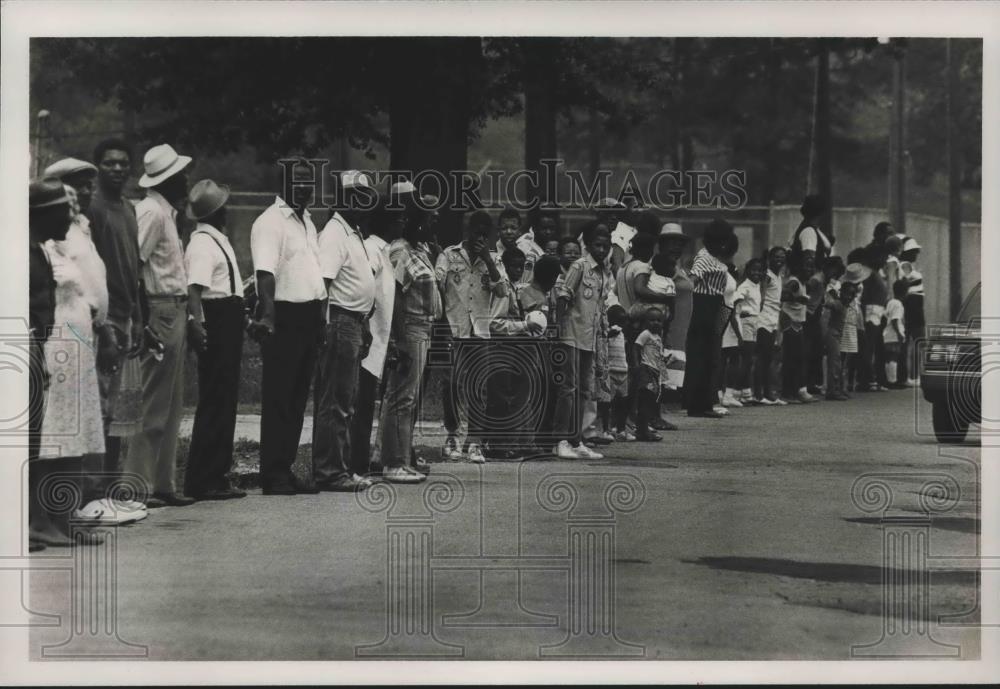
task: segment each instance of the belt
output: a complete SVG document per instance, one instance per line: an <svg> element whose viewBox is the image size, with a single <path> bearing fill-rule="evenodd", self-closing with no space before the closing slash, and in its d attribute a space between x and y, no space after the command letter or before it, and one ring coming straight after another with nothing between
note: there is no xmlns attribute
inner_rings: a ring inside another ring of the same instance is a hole
<svg viewBox="0 0 1000 689"><path fill-rule="evenodd" d="M147 299L151 301L159 301L179 303L187 302L188 298L187 295L147 295Z"/></svg>
<svg viewBox="0 0 1000 689"><path fill-rule="evenodd" d="M328 314L333 314L333 313L345 315L355 319L361 323L369 314L350 310L334 304L328 304Z"/></svg>

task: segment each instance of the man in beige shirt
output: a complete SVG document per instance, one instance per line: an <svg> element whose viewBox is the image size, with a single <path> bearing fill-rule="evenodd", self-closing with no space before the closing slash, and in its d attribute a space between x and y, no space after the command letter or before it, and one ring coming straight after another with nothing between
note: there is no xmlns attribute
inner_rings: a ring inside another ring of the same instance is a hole
<svg viewBox="0 0 1000 689"><path fill-rule="evenodd" d="M187 283L183 249L177 227L177 207L187 198L187 180L185 171L191 162L191 157L178 155L169 144L151 147L144 157L144 173L138 185L147 189L147 196L135 207L138 230L140 273L149 302L148 331L163 345L160 351L145 351L141 354L143 430L130 441L123 468L144 478L151 493L146 507L189 505L195 500L177 494L175 488L176 451L183 399L183 376L186 351L187 303Z"/></svg>

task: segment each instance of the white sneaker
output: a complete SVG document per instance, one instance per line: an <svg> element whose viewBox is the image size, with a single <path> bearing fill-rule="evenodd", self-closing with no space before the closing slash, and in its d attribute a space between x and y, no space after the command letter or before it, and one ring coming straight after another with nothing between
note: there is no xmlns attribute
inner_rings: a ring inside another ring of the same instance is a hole
<svg viewBox="0 0 1000 689"><path fill-rule="evenodd" d="M779 397L773 400L772 399L772 404L776 406L787 406L788 402L783 399Z"/></svg>
<svg viewBox="0 0 1000 689"><path fill-rule="evenodd" d="M147 508L145 504L136 500L114 500L113 502L119 509L123 509L129 511L146 511Z"/></svg>
<svg viewBox="0 0 1000 689"><path fill-rule="evenodd" d="M412 484L422 482L426 477L416 475L408 471L403 466L384 468L382 476L383 480L392 483L397 483Z"/></svg>
<svg viewBox="0 0 1000 689"><path fill-rule="evenodd" d="M582 443L581 443L575 448L573 448L578 458L589 459L604 459L603 455L591 449Z"/></svg>
<svg viewBox="0 0 1000 689"><path fill-rule="evenodd" d="M465 457L458 446L457 441L455 437L449 437L446 441L442 449L442 458L449 461L460 461Z"/></svg>
<svg viewBox="0 0 1000 689"><path fill-rule="evenodd" d="M480 464L486 463L486 458L478 444L473 443L469 445L468 458L471 463Z"/></svg>
<svg viewBox="0 0 1000 689"><path fill-rule="evenodd" d="M734 392L730 389L727 389L726 393L723 395L722 404L723 407L742 407L743 405L735 396Z"/></svg>
<svg viewBox="0 0 1000 689"><path fill-rule="evenodd" d="M581 457L574 449L568 441L563 440L558 443L553 450L553 454L560 459L577 459Z"/></svg>
<svg viewBox="0 0 1000 689"><path fill-rule="evenodd" d="M127 510L106 498L104 499L91 501L79 509L73 511L73 519L82 520L101 525L124 525L140 521L148 516L147 510Z"/></svg>
<svg viewBox="0 0 1000 689"><path fill-rule="evenodd" d="M715 405L712 410L717 413L724 416L730 414L729 410L725 407L721 405Z"/></svg>
<svg viewBox="0 0 1000 689"><path fill-rule="evenodd" d="M773 406L777 404L777 401L766 397L763 397L754 399L754 403L765 406Z"/></svg>
<svg viewBox="0 0 1000 689"><path fill-rule="evenodd" d="M911 387L919 387L920 385L919 379L917 379L911 378L906 381L906 386Z"/></svg>

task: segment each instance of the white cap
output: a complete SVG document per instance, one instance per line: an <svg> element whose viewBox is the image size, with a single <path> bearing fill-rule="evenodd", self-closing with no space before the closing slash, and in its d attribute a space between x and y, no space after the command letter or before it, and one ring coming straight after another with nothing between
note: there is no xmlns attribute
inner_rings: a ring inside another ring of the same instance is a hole
<svg viewBox="0 0 1000 689"><path fill-rule="evenodd" d="M341 173L340 176L341 186L343 189L354 188L371 188L371 181L368 175L356 170L349 170Z"/></svg>
<svg viewBox="0 0 1000 689"><path fill-rule="evenodd" d="M901 251L904 252L912 250L918 250L922 248L915 239L911 238L907 238L903 243Z"/></svg>
<svg viewBox="0 0 1000 689"><path fill-rule="evenodd" d="M68 175L79 172L86 171L96 174L97 169L92 163L74 158L64 158L52 164L45 168L43 176L48 177L62 178Z"/></svg>
<svg viewBox="0 0 1000 689"><path fill-rule="evenodd" d="M666 223L661 227L660 236L680 235L685 238L688 238L684 235L681 224L676 223Z"/></svg>
<svg viewBox="0 0 1000 689"><path fill-rule="evenodd" d="M390 189L390 195L414 194L418 191L411 181L402 181L393 184Z"/></svg>

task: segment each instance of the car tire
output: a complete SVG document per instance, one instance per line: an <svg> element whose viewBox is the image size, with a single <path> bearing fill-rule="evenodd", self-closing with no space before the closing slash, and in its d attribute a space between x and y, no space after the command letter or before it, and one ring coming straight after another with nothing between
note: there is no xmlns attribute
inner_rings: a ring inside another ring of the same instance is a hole
<svg viewBox="0 0 1000 689"><path fill-rule="evenodd" d="M956 443L964 441L969 427L969 421L953 410L947 402L937 402L932 405L932 416L934 432L939 443Z"/></svg>

